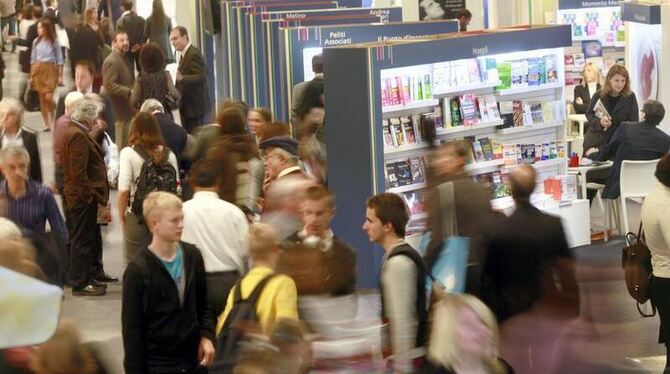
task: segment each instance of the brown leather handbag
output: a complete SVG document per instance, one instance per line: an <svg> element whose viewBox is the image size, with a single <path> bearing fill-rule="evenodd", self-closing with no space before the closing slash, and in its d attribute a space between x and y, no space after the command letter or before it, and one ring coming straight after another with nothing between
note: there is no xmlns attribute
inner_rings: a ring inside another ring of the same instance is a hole
<svg viewBox="0 0 670 374"><path fill-rule="evenodd" d="M636 305L639 313L644 317L653 317L656 313L656 309L652 302L652 314L646 314L641 310L640 305L645 303L650 300L651 289L650 282L652 274L651 255L649 250L644 240L644 235L641 222L637 235L631 232L626 234L626 241L627 245L622 251L622 257L621 264L625 274L625 281L629 293L636 301Z"/></svg>

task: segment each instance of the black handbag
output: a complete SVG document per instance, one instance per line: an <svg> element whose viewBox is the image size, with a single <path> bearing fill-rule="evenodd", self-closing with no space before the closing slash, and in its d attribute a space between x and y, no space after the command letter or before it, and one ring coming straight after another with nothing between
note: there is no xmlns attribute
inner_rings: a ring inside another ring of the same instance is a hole
<svg viewBox="0 0 670 374"><path fill-rule="evenodd" d="M25 99L25 109L30 112L40 111L39 94L36 90L30 88L26 90Z"/></svg>

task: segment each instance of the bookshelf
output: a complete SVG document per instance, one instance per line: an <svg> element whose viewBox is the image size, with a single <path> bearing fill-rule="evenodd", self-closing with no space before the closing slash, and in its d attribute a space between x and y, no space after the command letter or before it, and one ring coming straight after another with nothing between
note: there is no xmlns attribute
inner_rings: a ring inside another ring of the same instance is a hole
<svg viewBox="0 0 670 374"><path fill-rule="evenodd" d="M426 125L431 118L436 124L437 140L442 143L455 139L466 139L473 147L471 161L466 169L475 180L491 186L491 204L505 211L512 207L507 173L520 164L534 164L541 179L567 174L563 53L563 48L571 44L571 30L568 25L528 26L478 32L447 34L424 39L365 43L324 49L326 120L330 129L327 134L329 186L338 198L338 214L333 223L333 230L358 249L360 286L375 286L376 280L368 270L377 267L381 260L381 251L374 251L361 228L366 198L380 192L397 193L404 197L412 214L407 235L416 234L425 228L427 218L425 206L427 160L430 149L424 138Z"/></svg>

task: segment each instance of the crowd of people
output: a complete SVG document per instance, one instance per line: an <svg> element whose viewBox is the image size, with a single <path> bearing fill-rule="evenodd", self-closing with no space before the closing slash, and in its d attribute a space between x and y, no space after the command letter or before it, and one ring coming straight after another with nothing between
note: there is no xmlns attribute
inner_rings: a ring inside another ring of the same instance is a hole
<svg viewBox="0 0 670 374"><path fill-rule="evenodd" d="M109 284L120 280L104 268L101 228L117 216L123 232L122 327L125 373L295 373L342 368L349 360L315 360L315 341L341 338L343 329L358 338L372 327L378 327L380 344L366 340L367 350L352 353L361 370L432 373L564 373L580 364L565 337L581 311L573 258L560 219L541 212L529 202L539 176L531 165L519 166L509 176L516 209L509 217L492 211L486 189L467 174L467 143L455 140L432 148L428 157L428 229L432 236L423 255L404 240L410 215L404 198L390 192L370 196L360 211L361 230L384 251L383 262L379 271L380 319L352 328L358 316L357 251L331 229L337 210L336 196L327 188L323 62L319 54L312 61L315 78L295 87L290 124L277 122L268 108L249 108L243 101L225 100L213 112L204 57L182 26L173 26L158 0L153 0L153 14L145 20L135 13L130 0L101 2L100 8L80 8L78 26L67 27L70 48L61 48L54 25L63 25L56 0L49 0L45 11L30 2L20 8L17 39L21 72L27 75L19 88L20 98L4 98L0 103L2 134L0 145L2 216L0 223L0 265L70 289L73 296L104 297ZM664 118L664 106L652 100L643 106L643 124L624 124L638 120L637 102L624 67L612 67L601 89L591 78L577 100L590 120L584 154L596 159L629 159L636 149L635 141L656 147L634 157L662 158L656 174L661 184L645 203L642 216L653 258L652 296L662 320L661 342L668 344L668 260L667 225L661 217L668 203L669 137L655 128ZM51 339L35 348L22 347L0 350L0 369L18 373L104 373L94 349L82 343L74 325L63 322ZM444 252L445 242L456 235L470 240L464 294L447 294L432 280L432 269ZM24 127L24 111L35 91L46 131L53 136L54 184L45 185L36 134ZM63 64L69 60L75 86L56 99L53 95L63 80ZM612 117L596 116L591 91L602 101ZM552 345L527 330L532 325L557 338ZM608 175L605 197L614 196L615 172ZM177 63L176 77L166 71L166 64ZM63 270L52 263L66 262Z"/></svg>

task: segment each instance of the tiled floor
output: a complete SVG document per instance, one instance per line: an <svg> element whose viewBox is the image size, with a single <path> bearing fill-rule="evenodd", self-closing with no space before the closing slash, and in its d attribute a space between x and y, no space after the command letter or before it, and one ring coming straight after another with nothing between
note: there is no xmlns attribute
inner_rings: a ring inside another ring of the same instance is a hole
<svg viewBox="0 0 670 374"><path fill-rule="evenodd" d="M638 316L635 305L626 293L619 262L622 240L615 240L605 244L576 249L577 270L582 296L582 319L588 327L588 338L575 341L575 350L588 367L600 368L588 372L607 373L624 373L661 372L664 361L664 348L656 343L658 327L658 318L643 319ZM67 291L61 318L72 320L79 326L83 338L99 347L112 373L122 373L123 351L121 337L121 288L119 284L112 284L106 297L75 298ZM124 269L122 257L122 231L115 219L104 231L104 260L106 269L110 274L121 277ZM44 127L39 113L26 113L25 126L38 132L43 170L47 181L53 181L51 134L38 131ZM3 86L6 97L17 97L19 76L16 54L2 53L7 65ZM368 297L362 297L361 304L369 316L379 305ZM66 83L70 84L69 74L66 69ZM115 190L111 195L112 203L116 200Z"/></svg>

